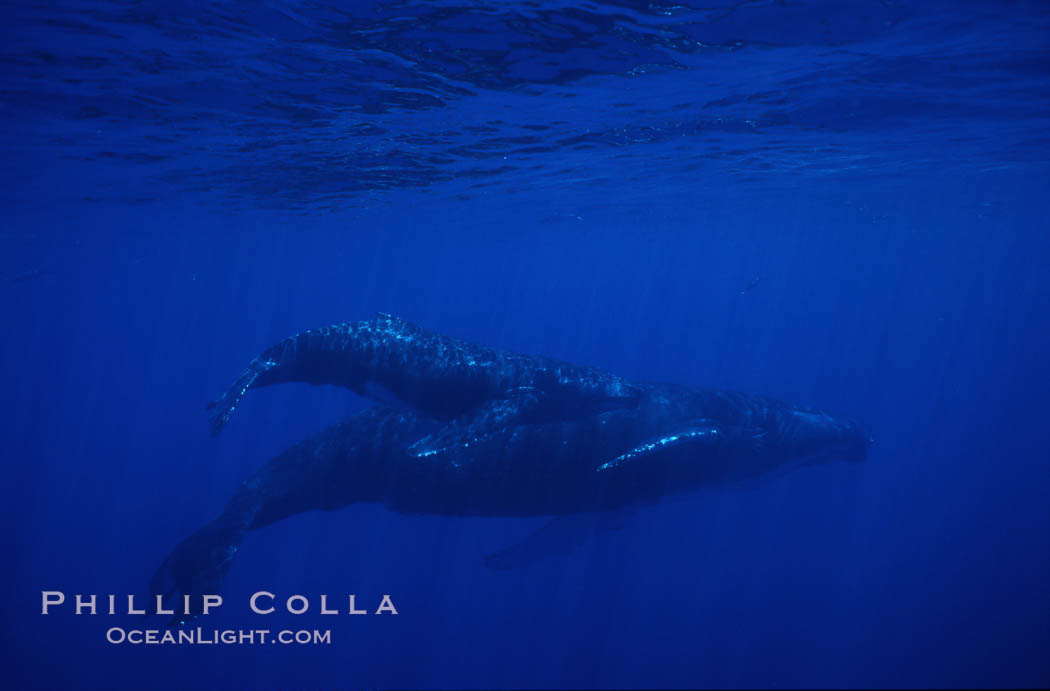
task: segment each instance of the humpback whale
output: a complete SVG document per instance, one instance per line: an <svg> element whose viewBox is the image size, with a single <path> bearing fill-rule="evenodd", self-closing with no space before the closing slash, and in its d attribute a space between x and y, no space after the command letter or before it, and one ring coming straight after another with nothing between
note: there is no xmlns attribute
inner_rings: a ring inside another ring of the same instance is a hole
<svg viewBox="0 0 1050 691"><path fill-rule="evenodd" d="M299 333L271 347L255 358L227 391L208 406L214 435L221 431L248 390L279 383L296 382L342 386L377 402L403 404L424 416L448 422L444 436L456 437L468 422L476 435L483 421L487 429L496 429L517 422L530 424L636 405L639 393L636 387L619 377L598 369L486 347L436 333L382 312L372 320L338 324Z"/></svg>
<svg viewBox="0 0 1050 691"><path fill-rule="evenodd" d="M554 522L520 544L488 558L491 567L513 564L518 554L535 553L541 540L583 513L617 511L653 503L671 494L767 477L771 472L830 460L863 461L871 438L858 424L817 410L765 397L720 390L696 390L672 384L630 382L599 370L486 348L436 334L384 314L374 320L303 333L263 352L212 407L213 428L221 428L248 389L286 381L338 384L368 395L379 387L407 405L395 409L380 403L284 451L244 481L218 517L180 543L157 570L150 585L154 596L216 593L245 534L304 511L337 509L355 503L378 503L399 513L463 516L551 516Z"/></svg>

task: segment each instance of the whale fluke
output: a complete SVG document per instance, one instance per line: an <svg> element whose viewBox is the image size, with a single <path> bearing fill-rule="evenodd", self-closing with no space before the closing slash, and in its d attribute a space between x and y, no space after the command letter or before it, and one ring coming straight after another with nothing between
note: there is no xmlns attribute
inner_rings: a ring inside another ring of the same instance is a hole
<svg viewBox="0 0 1050 691"><path fill-rule="evenodd" d="M217 399L208 403L207 408L213 436L217 436L229 420L238 404L260 375L275 367L276 363L271 360L261 360L256 358L225 393Z"/></svg>

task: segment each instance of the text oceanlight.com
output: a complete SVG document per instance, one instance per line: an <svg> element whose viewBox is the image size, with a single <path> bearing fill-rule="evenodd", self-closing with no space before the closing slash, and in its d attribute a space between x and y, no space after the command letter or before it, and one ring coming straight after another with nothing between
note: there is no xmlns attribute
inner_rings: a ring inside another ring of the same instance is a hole
<svg viewBox="0 0 1050 691"><path fill-rule="evenodd" d="M273 632L267 629L245 630L241 629L207 630L202 628L171 630L156 630L124 629L116 626L106 631L106 639L110 644L155 645L246 645L269 644L298 645L331 645L331 630L284 630Z"/></svg>

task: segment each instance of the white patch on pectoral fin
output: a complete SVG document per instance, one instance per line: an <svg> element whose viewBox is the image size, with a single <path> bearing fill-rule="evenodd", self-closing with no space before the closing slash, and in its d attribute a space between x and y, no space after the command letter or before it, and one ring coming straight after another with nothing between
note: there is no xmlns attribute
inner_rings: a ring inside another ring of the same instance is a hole
<svg viewBox="0 0 1050 691"><path fill-rule="evenodd" d="M719 427L704 421L661 436L639 445L604 463L597 468L598 473L615 469L637 460L657 456L662 453L687 445L701 447L713 447L723 441L723 435Z"/></svg>

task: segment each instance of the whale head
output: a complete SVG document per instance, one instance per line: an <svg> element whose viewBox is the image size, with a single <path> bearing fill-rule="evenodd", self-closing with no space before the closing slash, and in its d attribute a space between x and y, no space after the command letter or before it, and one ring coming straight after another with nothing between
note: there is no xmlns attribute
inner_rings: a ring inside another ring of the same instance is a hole
<svg viewBox="0 0 1050 691"><path fill-rule="evenodd" d="M794 456L813 462L841 460L857 463L866 460L868 449L873 440L869 432L853 421L833 417L823 412L807 409L795 408L778 412L776 433L778 445Z"/></svg>

